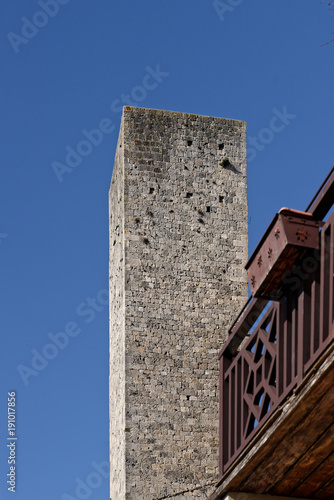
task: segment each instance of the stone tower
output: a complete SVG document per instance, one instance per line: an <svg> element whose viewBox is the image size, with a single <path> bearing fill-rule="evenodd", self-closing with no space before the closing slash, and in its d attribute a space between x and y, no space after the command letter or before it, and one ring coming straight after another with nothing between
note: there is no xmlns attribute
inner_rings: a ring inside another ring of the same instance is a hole
<svg viewBox="0 0 334 500"><path fill-rule="evenodd" d="M247 258L246 128L245 122L174 112L124 107L110 191L110 434L111 500L152 500L187 490L195 491L175 497L181 499L202 498L197 486L215 481L218 477L218 352L222 345L227 327L247 297L247 284L244 268Z"/></svg>

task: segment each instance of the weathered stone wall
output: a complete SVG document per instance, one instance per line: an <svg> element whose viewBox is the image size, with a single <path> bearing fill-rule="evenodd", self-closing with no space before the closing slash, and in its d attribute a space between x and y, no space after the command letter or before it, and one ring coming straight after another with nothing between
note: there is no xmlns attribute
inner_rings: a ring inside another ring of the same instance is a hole
<svg viewBox="0 0 334 500"><path fill-rule="evenodd" d="M151 500L175 493L214 481L218 476L218 352L221 347L227 327L247 297L246 277L243 267L247 258L246 135L245 122L180 113L125 107L110 194L111 220L110 284L111 296L110 366L111 474L111 500ZM202 498L199 490L177 498ZM125 462L121 456L125 442ZM121 416L125 404L125 422ZM225 157L230 161L220 165ZM120 174L124 163L124 177Z"/></svg>
<svg viewBox="0 0 334 500"><path fill-rule="evenodd" d="M125 435L124 431L125 427L125 289L124 285L125 277L124 248L124 168L123 141L123 125L122 123L119 137L112 179L109 195L109 226L110 254L109 271L110 293L109 309L110 321L110 367L109 384L110 406L110 461L111 499L125 499Z"/></svg>

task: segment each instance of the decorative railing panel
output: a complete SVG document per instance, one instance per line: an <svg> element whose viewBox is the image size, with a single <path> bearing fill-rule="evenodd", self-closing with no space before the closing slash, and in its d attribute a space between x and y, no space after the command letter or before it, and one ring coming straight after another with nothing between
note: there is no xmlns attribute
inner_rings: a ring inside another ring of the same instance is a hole
<svg viewBox="0 0 334 500"><path fill-rule="evenodd" d="M334 212L319 233L320 249L310 251L304 254L291 273L285 278L284 293L279 301L272 302L263 316L259 316L266 305L270 304L267 300L252 299L238 321L230 331L230 335L220 354L220 435L221 439L220 458L220 472L223 474L285 398L301 383L307 372L333 339L334 301ZM247 335L249 337L240 349L240 344Z"/></svg>

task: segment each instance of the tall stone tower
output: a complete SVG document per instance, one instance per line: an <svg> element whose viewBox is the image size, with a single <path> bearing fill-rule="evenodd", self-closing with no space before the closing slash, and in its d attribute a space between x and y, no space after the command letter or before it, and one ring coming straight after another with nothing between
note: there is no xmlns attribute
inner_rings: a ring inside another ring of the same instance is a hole
<svg viewBox="0 0 334 500"><path fill-rule="evenodd" d="M244 268L247 258L246 135L246 124L239 121L180 113L139 108L124 107L110 191L110 434L111 500L152 500L187 490L194 491L175 497L179 500L201 498L201 492L195 487L215 481L218 477L218 352L222 345L227 327L247 297L247 284Z"/></svg>

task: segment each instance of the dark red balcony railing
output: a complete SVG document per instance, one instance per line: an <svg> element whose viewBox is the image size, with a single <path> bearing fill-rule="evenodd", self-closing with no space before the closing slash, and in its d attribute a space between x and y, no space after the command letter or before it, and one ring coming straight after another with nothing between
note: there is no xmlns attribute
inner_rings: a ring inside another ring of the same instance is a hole
<svg viewBox="0 0 334 500"><path fill-rule="evenodd" d="M251 298L244 310L230 330L230 335L219 355L220 361L220 475L224 473L267 420L295 387L300 384L308 371L333 339L334 303L334 212L321 229L319 235L320 242L319 249L309 250L295 263L293 271L286 275L282 294L277 301L271 302L262 298ZM308 208L310 213L319 219L324 217L333 204L334 174L333 169Z"/></svg>

